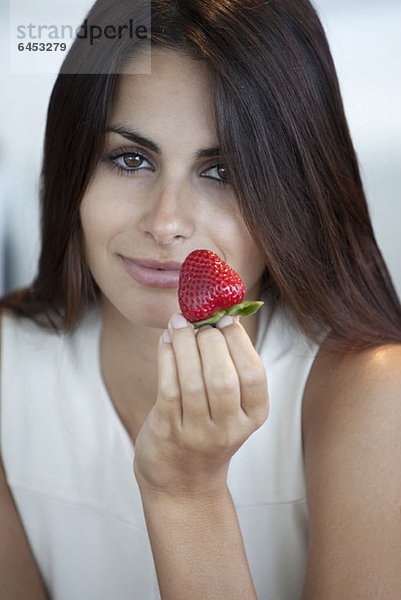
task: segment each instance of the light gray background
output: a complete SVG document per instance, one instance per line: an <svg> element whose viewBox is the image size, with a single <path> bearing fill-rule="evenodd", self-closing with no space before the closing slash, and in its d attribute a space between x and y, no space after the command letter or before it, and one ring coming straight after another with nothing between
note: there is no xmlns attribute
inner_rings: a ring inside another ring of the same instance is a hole
<svg viewBox="0 0 401 600"><path fill-rule="evenodd" d="M401 118L400 111L401 89L401 35L401 1L394 0L318 0L316 4L326 30L338 72L349 123L359 159L375 231L399 293L401 294L401 237L399 232L401 221ZM36 270L39 250L38 186L47 104L56 75L16 75L10 73L8 61L8 46L9 34L7 1L0 0L0 67L1 71L0 100L0 292L22 286L30 282ZM69 0L68 4L71 9L85 14L91 0ZM17 0L26 3L28 20L33 5L32 0ZM58 0L61 10L67 3Z"/></svg>

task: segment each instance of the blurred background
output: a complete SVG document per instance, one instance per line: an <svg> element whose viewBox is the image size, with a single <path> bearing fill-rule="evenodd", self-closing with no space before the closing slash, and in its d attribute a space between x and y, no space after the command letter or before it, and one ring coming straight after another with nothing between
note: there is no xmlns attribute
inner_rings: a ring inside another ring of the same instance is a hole
<svg viewBox="0 0 401 600"><path fill-rule="evenodd" d="M401 296L401 110L401 71L400 67L401 51L401 0L321 0L314 2L325 27L338 72L349 124L359 159L376 236L389 266L396 287ZM26 9L27 19L37 5L30 0L0 0L0 65L2 77L0 96L0 293L28 284L36 272L39 250L39 223L38 190L46 112L56 74L18 74L11 72L8 53L9 35L9 12L13 2L17 2L20 10ZM67 7L81 20L92 0L51 0L52 9L59 9L63 16Z"/></svg>

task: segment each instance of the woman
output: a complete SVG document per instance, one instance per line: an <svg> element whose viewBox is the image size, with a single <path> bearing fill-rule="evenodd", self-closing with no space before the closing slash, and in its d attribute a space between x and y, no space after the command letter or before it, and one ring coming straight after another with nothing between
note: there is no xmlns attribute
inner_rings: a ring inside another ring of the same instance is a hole
<svg viewBox="0 0 401 600"><path fill-rule="evenodd" d="M158 0L152 3L151 41L102 37L94 45L78 39L66 59L50 100L46 135L42 193L42 250L38 274L31 286L2 300L1 410L3 476L1 486L1 572L8 598L154 598L236 598L247 599L396 598L401 593L399 515L401 308L373 234L331 57L316 13L307 1L215 2ZM177 288L179 266L195 248L206 248L220 254L245 280L248 299L264 298L263 311L237 322L226 319L197 333L178 313ZM144 23L146 3L98 1L88 16L88 24ZM153 71L146 74L150 53Z"/></svg>

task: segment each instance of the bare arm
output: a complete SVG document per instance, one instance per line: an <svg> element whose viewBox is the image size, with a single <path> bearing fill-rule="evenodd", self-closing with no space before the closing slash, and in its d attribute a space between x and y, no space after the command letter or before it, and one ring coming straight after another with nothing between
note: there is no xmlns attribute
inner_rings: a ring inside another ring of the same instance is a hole
<svg viewBox="0 0 401 600"><path fill-rule="evenodd" d="M304 431L307 490L310 519L310 548L303 600L339 600L344 598L370 600L393 600L401 597L401 346L387 346L343 359L334 364L331 358L318 360L314 368L316 373L304 402Z"/></svg>
<svg viewBox="0 0 401 600"><path fill-rule="evenodd" d="M8 600L47 600L46 591L30 548L12 497L6 481L2 462L0 461L0 568L1 595Z"/></svg>
<svg viewBox="0 0 401 600"><path fill-rule="evenodd" d="M158 576L161 597L166 600L257 600L248 565L236 512L226 484L227 469L232 456L250 434L258 428L267 417L268 406L267 387L264 367L243 327L237 322L221 331L210 328L195 334L191 326L171 332L172 344L159 342L159 391L157 401L136 440L135 472L141 490L148 531Z"/></svg>
<svg viewBox="0 0 401 600"><path fill-rule="evenodd" d="M143 500L146 520L157 572L161 596L165 600L227 600L257 600L249 570L237 517L229 492L227 490L214 497L206 494L197 498L182 500L143 493Z"/></svg>
<svg viewBox="0 0 401 600"><path fill-rule="evenodd" d="M1 596L9 600L47 600L46 591L33 556L9 488L7 484L2 460L0 455L0 568ZM1 364L1 321L2 311L0 308L0 366Z"/></svg>

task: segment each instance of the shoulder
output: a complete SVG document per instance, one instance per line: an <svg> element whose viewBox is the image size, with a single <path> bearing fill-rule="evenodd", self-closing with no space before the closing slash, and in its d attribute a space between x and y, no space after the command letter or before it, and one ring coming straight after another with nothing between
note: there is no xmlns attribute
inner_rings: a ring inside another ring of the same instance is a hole
<svg viewBox="0 0 401 600"><path fill-rule="evenodd" d="M305 434L313 427L315 422L320 419L327 420L327 411L341 420L341 415L350 420L353 416L365 420L375 417L376 412L392 406L397 411L401 411L401 344L381 346L355 353L346 354L339 356L329 352L322 348L317 355L305 389L303 411ZM369 408L369 414L364 416L359 412Z"/></svg>
<svg viewBox="0 0 401 600"><path fill-rule="evenodd" d="M307 598L339 596L373 598L401 597L401 573L399 567L401 552L401 471L399 467L401 459L401 345L387 345L340 357L329 353L322 348L315 359L305 391L303 410L303 433L307 495L310 518L310 550L306 582ZM372 573L372 563L377 571Z"/></svg>
<svg viewBox="0 0 401 600"><path fill-rule="evenodd" d="M305 389L303 407L303 433L305 460L307 465L320 465L320 469L327 470L331 466L338 470L340 462L342 473L357 467L358 459L366 463L369 458L380 461L382 468L385 461L392 462L398 449L399 453L397 459L401 462L401 345L386 345L353 354L336 356L322 349L318 354L313 366Z"/></svg>

